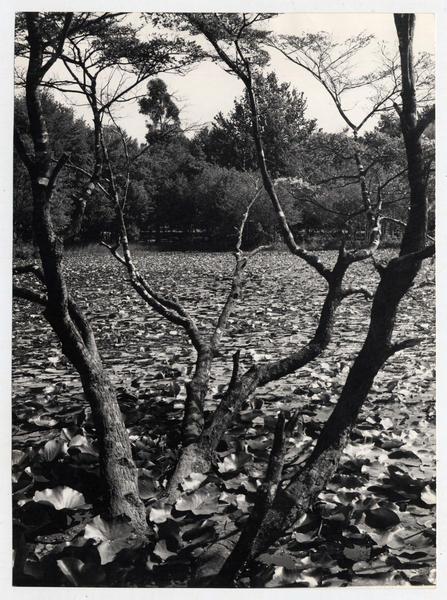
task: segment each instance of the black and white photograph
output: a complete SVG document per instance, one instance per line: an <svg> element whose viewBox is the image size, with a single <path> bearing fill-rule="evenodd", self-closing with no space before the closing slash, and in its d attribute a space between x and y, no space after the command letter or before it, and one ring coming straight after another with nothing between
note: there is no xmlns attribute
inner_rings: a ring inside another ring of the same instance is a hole
<svg viewBox="0 0 447 600"><path fill-rule="evenodd" d="M3 201L11 206L10 308L3 311L11 348L3 405L5 442L11 445L12 485L5 469L7 535L2 543L9 563L6 582L24 599L32 588L108 588L215 588L238 589L326 588L357 588L436 590L437 583L437 541L436 328L436 203L441 164L436 155L442 131L434 125L438 83L437 15L422 3L417 12L376 9L313 12L309 3L280 12L251 12L257 3L240 3L240 11L196 12L186 3L176 11L139 12L115 1L110 10L64 11L15 8L10 31L11 113L3 170L10 170L11 189Z"/></svg>

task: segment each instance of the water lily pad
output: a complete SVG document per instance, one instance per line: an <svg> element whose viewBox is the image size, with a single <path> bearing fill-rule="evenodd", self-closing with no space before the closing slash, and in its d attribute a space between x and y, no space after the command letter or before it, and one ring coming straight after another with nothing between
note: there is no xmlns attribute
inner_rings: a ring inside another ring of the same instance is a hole
<svg viewBox="0 0 447 600"><path fill-rule="evenodd" d="M40 427L46 427L50 428L56 426L58 423L58 421L49 415L38 415L40 416L33 417L29 419L30 422Z"/></svg>
<svg viewBox="0 0 447 600"><path fill-rule="evenodd" d="M127 521L118 519L110 520L105 520L98 514L91 522L86 525L84 533L84 537L88 539L94 539L98 541L112 541L121 538L128 537L132 532L132 527Z"/></svg>
<svg viewBox="0 0 447 600"><path fill-rule="evenodd" d="M40 502L50 504L57 510L70 509L78 508L86 504L83 494L67 486L59 486L54 488L48 488L34 493L33 500L36 502Z"/></svg>
<svg viewBox="0 0 447 600"><path fill-rule="evenodd" d="M219 492L214 489L211 490L202 488L186 496L184 496L177 501L175 505L176 510L184 512L185 511L190 511L194 514L201 515L211 514L219 511L218 500Z"/></svg>
<svg viewBox="0 0 447 600"><path fill-rule="evenodd" d="M431 488L431 486L427 484L423 489L421 493L421 500L426 504L431 506L436 504L436 495L435 491Z"/></svg>
<svg viewBox="0 0 447 600"><path fill-rule="evenodd" d="M98 585L104 581L105 575L103 571L96 566L87 564L75 557L65 557L56 561L58 567L70 583L75 587L92 586Z"/></svg>
<svg viewBox="0 0 447 600"><path fill-rule="evenodd" d="M140 497L144 500L152 499L156 497L158 492L158 488L153 479L143 476L138 477L138 486Z"/></svg>
<svg viewBox="0 0 447 600"><path fill-rule="evenodd" d="M129 538L133 531L131 526L127 521L119 519L107 520L98 515L90 523L85 526L84 537L88 539L93 539L99 542L97 549L100 556L102 566L113 561L121 550L129 546Z"/></svg>
<svg viewBox="0 0 447 600"><path fill-rule="evenodd" d="M236 472L240 470L245 464L251 461L253 457L247 453L241 452L237 454L233 453L225 457L221 463L218 463L218 469L220 473L225 473Z"/></svg>
<svg viewBox="0 0 447 600"><path fill-rule="evenodd" d="M189 492L197 490L203 482L207 478L207 474L199 473L195 473L191 473L182 481L181 486L184 491Z"/></svg>
<svg viewBox="0 0 447 600"><path fill-rule="evenodd" d="M164 523L167 519L171 517L172 509L172 505L158 502L151 507L149 513L149 520L154 523Z"/></svg>
<svg viewBox="0 0 447 600"><path fill-rule="evenodd" d="M153 551L154 554L156 555L163 561L167 560L168 558L172 556L176 556L176 552L172 552L167 549L166 540L159 540L156 545Z"/></svg>
<svg viewBox="0 0 447 600"><path fill-rule="evenodd" d="M67 446L66 442L58 438L48 441L39 452L42 457L45 461L50 462L56 459L57 457L66 452Z"/></svg>
<svg viewBox="0 0 447 600"><path fill-rule="evenodd" d="M12 465L14 466L18 466L22 464L25 460L27 456L27 454L21 450L13 449L12 452Z"/></svg>
<svg viewBox="0 0 447 600"><path fill-rule="evenodd" d="M379 508L365 511L365 523L370 526L374 528L384 530L395 526L400 523L400 519L398 515L393 511L387 508L381 507Z"/></svg>
<svg viewBox="0 0 447 600"><path fill-rule="evenodd" d="M289 554L279 552L272 554L267 553L261 554L257 559L265 564L272 565L281 566L287 569L292 569L296 568L297 564L297 559Z"/></svg>

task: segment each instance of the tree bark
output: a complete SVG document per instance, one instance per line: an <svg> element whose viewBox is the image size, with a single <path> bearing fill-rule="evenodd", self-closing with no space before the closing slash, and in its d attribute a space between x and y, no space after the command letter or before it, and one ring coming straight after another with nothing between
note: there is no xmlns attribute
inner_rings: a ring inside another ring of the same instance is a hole
<svg viewBox="0 0 447 600"><path fill-rule="evenodd" d="M395 15L395 22L399 40L402 76L402 108L399 112L407 155L410 192L410 208L408 221L401 247L400 256L393 259L380 272L381 278L374 296L368 333L364 343L350 370L338 402L322 431L310 456L284 489L279 488L272 504L261 524L251 547L247 552L246 562L253 559L266 549L306 512L315 498L324 488L337 470L343 450L375 378L384 363L391 355L409 345L411 341L392 344L392 337L396 314L401 300L412 285L421 265L421 259L432 254L435 248L425 248L426 238L426 182L423 175L425 170L420 137L422 128L418 125L412 59L412 45L415 15ZM209 555L213 554L213 568L216 575L223 567L237 542L233 541L215 552L212 547L200 559L205 564ZM254 133L261 165L264 163L260 138L256 131L256 106L251 88L247 86L252 106ZM212 574L207 568L205 580L201 579L203 571L199 565L196 575L196 583L208 583ZM270 184L267 176L264 183Z"/></svg>
<svg viewBox="0 0 447 600"><path fill-rule="evenodd" d="M104 369L95 344L93 333L85 317L69 296L62 268L62 240L57 237L52 223L50 202L52 187L58 171L51 169L51 157L47 131L41 105L39 89L46 67L43 63L43 52L44 44L40 29L38 13L26 13L30 53L26 81L26 101L34 154L27 167L30 175L33 199L33 228L34 238L39 250L42 265L43 279L47 294L44 316L50 324L61 342L64 353L80 374L85 396L91 407L100 451L100 464L105 483L107 511L112 518L124 514L139 533L144 533L147 528L145 509L138 492L137 470L133 461L130 443L117 400L115 391Z"/></svg>
<svg viewBox="0 0 447 600"><path fill-rule="evenodd" d="M250 555L252 559L273 543L277 537L305 513L317 495L326 485L337 470L343 450L349 438L351 430L366 399L376 376L387 359L394 351L391 341L395 318L399 302L411 285L419 269L418 260L397 258L392 260L383 273L373 302L369 330L365 341L351 368L337 404L322 430L313 451L304 465L284 490L279 490L273 506L266 516L251 549Z"/></svg>

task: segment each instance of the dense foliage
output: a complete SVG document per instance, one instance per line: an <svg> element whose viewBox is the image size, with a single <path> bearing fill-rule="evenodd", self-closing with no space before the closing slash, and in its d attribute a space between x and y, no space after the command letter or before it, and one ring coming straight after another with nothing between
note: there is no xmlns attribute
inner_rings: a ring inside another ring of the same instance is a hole
<svg viewBox="0 0 447 600"><path fill-rule="evenodd" d="M229 248L234 242L234 228L239 223L245 199L253 194L259 182L246 96L237 99L229 115L218 114L211 125L188 137L182 130L179 110L162 79L151 79L146 94L139 102L141 112L147 116L147 143L141 144L127 137L129 155L138 157L132 163L126 215L130 240L175 243L180 247L203 246ZM383 115L375 129L355 141L348 133L330 134L316 130L314 121L305 118L306 103L303 96L287 84L278 82L274 73L257 79L261 114L265 120L261 124L266 140L266 156L270 167L278 182L278 192L290 221L310 242L316 230L328 229L337 231L345 226L347 216L359 209L358 179L354 157L355 148L359 148L365 163L371 196L376 196L382 184L400 170L404 171L404 153L396 119ZM43 106L55 157L64 152L76 157L76 165L88 171L93 161L92 129L82 120L76 118L72 109L62 105L46 93ZM88 204L79 240L83 242L98 242L105 232L114 235L116 230L114 208L97 189L94 201ZM31 192L21 162L16 159L14 170L14 212L15 234L19 240L31 241ZM247 242L252 245L261 239L273 241L277 238L276 222L267 197L262 193L251 213L246 235ZM61 231L72 213L72 197L86 177L78 170L66 169L57 187L55 201L55 220ZM404 219L408 194L406 180L401 177L390 182L382 192L390 215L396 219ZM105 132L117 174L125 161L121 141L112 128ZM400 226L383 225L389 240L400 236ZM24 103L20 96L16 103L17 124L22 128ZM425 144L434 146L428 134ZM318 237L315 244L325 246ZM430 215L433 228L434 211Z"/></svg>

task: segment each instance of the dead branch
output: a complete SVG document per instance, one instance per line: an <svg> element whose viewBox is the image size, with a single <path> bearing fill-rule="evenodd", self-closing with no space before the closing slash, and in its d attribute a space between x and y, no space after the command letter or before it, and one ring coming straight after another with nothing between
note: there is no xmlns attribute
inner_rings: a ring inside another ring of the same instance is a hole
<svg viewBox="0 0 447 600"><path fill-rule="evenodd" d="M389 347L389 357L396 353L405 349L413 347L421 343L425 338L409 338L402 341L394 343Z"/></svg>
<svg viewBox="0 0 447 600"><path fill-rule="evenodd" d="M24 287L13 284L13 297L18 298L29 301L42 306L47 307L48 299L46 295Z"/></svg>
<svg viewBox="0 0 447 600"><path fill-rule="evenodd" d="M15 126L14 129L14 147L23 163L29 172L31 172L34 166L34 163L31 157L26 148L19 131Z"/></svg>
<svg viewBox="0 0 447 600"><path fill-rule="evenodd" d="M213 580L211 584L214 587L232 585L248 559L252 542L266 513L274 498L281 479L287 440L285 435L286 421L285 414L281 411L278 415L267 469L264 481L258 489L253 507L248 520L237 542L217 576ZM200 571L196 574L200 577Z"/></svg>
<svg viewBox="0 0 447 600"><path fill-rule="evenodd" d="M403 220L397 219L393 217L387 216L382 216L381 219L382 221L386 221L394 223L405 229L407 225ZM429 241L433 242L436 240L431 236L427 232L426 237Z"/></svg>
<svg viewBox="0 0 447 600"><path fill-rule="evenodd" d="M345 298L352 295L363 295L365 299L371 300L373 297L373 293L368 290L367 288L363 287L356 288L354 287L350 287L346 288L343 288L341 292L343 298Z"/></svg>

